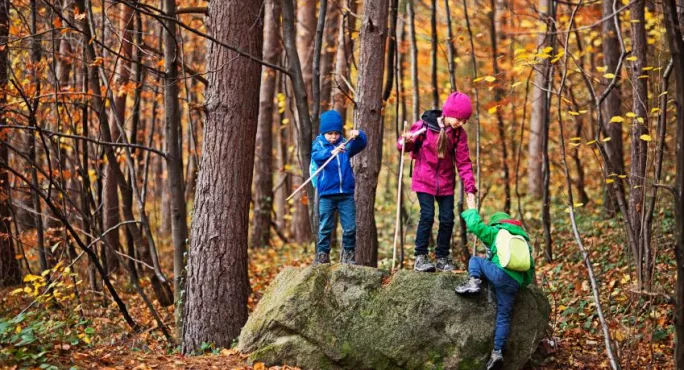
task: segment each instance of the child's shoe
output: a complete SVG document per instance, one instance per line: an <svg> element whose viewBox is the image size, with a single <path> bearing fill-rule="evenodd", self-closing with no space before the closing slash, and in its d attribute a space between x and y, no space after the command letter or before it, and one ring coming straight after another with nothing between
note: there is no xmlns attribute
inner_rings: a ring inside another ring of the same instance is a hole
<svg viewBox="0 0 684 370"><path fill-rule="evenodd" d="M341 263L346 264L354 265L356 264L355 259L355 251L352 249L343 249L343 251L341 259Z"/></svg>
<svg viewBox="0 0 684 370"><path fill-rule="evenodd" d="M435 270L435 266L434 264L430 262L428 255L417 255L416 258L414 265L414 271L425 272L434 272Z"/></svg>
<svg viewBox="0 0 684 370"><path fill-rule="evenodd" d="M473 294L481 292L480 291L481 280L479 278L471 277L470 277L468 281L464 284L457 287L456 289L456 293L462 294L469 293Z"/></svg>
<svg viewBox="0 0 684 370"><path fill-rule="evenodd" d="M455 270L455 266L452 262L451 258L447 256L448 257L441 257L436 259L436 261L435 266L437 271L447 272Z"/></svg>
<svg viewBox="0 0 684 370"><path fill-rule="evenodd" d="M326 264L330 263L329 253L323 252L318 252L315 257L313 264L313 265Z"/></svg>
<svg viewBox="0 0 684 370"><path fill-rule="evenodd" d="M488 370L498 370L503 368L503 358L501 350L493 350L491 354L490 360L488 362L486 368Z"/></svg>

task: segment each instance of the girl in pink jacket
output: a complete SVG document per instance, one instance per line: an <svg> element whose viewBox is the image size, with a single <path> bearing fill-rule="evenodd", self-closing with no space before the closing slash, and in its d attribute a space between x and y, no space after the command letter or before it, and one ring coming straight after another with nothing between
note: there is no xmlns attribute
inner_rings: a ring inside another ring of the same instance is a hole
<svg viewBox="0 0 684 370"><path fill-rule="evenodd" d="M450 252L451 239L454 223L454 205L455 173L457 169L469 200L474 200L476 189L467 141L467 134L463 126L472 114L472 103L468 96L460 92L454 92L448 97L441 110L429 110L424 113L419 121L412 125L409 133L403 134L396 145L400 151L405 144L405 149L415 161L411 190L416 191L420 206L420 220L417 227L414 270L423 272L442 271L452 271L455 267L451 261ZM436 250L436 261L433 265L428 256L428 247L435 211L435 200L439 208L439 225ZM413 135L422 128L426 128L425 132L414 137Z"/></svg>

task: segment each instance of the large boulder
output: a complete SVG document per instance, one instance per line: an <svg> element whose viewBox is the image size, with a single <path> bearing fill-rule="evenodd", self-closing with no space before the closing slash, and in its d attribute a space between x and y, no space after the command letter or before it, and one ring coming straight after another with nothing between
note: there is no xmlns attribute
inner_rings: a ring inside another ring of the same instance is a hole
<svg viewBox="0 0 684 370"><path fill-rule="evenodd" d="M250 360L263 362L269 365L294 365L306 369L483 369L493 345L496 306L495 301L489 302L486 293L471 297L462 297L455 294L454 288L467 279L464 274L440 273L419 273L402 269L390 278L387 273L373 268L338 264L299 268L286 268L277 276L249 318L240 335L238 350L250 354ZM516 299L509 341L504 351L505 369L520 369L536 348L548 325L550 307L547 299L537 288L532 287L521 290Z"/></svg>

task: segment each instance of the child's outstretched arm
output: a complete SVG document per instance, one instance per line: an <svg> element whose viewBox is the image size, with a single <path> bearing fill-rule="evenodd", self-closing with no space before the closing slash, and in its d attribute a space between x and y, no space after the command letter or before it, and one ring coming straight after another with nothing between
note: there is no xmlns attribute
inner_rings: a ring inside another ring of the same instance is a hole
<svg viewBox="0 0 684 370"><path fill-rule="evenodd" d="M468 231L469 231L478 237L485 244L490 248L494 242L499 231L496 227L490 226L484 223L478 213L477 209L471 208L461 213L461 215L464 219L466 223Z"/></svg>
<svg viewBox="0 0 684 370"><path fill-rule="evenodd" d="M350 141L350 152L349 154L350 158L354 156L360 152L366 147L367 143L367 137L365 133L361 130L357 130L358 134L358 135L354 137L354 139Z"/></svg>
<svg viewBox="0 0 684 370"><path fill-rule="evenodd" d="M312 149L311 158L317 165L321 165L332 156L332 152L335 148L330 148L330 146L324 146L320 141L316 139L312 145Z"/></svg>
<svg viewBox="0 0 684 370"><path fill-rule="evenodd" d="M455 151L456 167L460 177L464 183L464 188L466 193L473 194L477 192L474 179L472 162L469 155L468 140L466 130L461 127L461 131L459 134L460 136L457 142L457 145L454 150Z"/></svg>

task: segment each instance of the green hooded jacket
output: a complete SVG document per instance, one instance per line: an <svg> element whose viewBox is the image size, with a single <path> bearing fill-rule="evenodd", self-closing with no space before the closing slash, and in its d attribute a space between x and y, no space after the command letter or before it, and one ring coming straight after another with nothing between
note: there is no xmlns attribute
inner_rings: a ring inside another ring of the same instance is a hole
<svg viewBox="0 0 684 370"><path fill-rule="evenodd" d="M530 256L530 269L525 272L521 272L507 269L501 266L497 253L497 249L495 244L497 235L500 229L504 229L512 234L521 236L527 240L529 245L530 239L526 232L519 226L508 223L502 223L503 220L511 220L512 218L504 212L497 212L490 217L489 225L485 224L482 220L476 209L470 209L463 212L461 215L465 220L468 230L479 238L490 250L492 255L491 260L494 264L503 270L523 287L527 286L534 279L534 259Z"/></svg>

